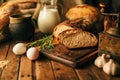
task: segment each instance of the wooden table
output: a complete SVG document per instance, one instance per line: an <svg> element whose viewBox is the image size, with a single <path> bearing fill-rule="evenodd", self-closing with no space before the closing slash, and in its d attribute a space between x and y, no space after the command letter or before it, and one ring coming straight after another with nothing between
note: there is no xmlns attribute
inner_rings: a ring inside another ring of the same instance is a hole
<svg viewBox="0 0 120 80"><path fill-rule="evenodd" d="M8 60L9 62L7 66L3 69L0 70L0 80L120 80L120 75L115 77L106 75L102 70L103 69L98 69L95 65L94 67L93 61L89 64L86 66L85 66L82 68L77 69L69 67L54 61L50 60L44 56L40 55L39 59L38 59L34 61L29 60L26 56L27 55L17 56L12 52L12 50L13 46L17 43L15 42L7 42L0 45L0 61L3 60Z"/></svg>

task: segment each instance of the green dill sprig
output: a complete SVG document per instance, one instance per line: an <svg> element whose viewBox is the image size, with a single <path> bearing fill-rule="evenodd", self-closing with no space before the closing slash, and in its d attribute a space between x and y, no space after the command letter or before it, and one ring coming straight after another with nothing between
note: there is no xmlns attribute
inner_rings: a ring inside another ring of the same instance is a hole
<svg viewBox="0 0 120 80"><path fill-rule="evenodd" d="M52 39L53 39L52 35L46 35L48 36L44 36L44 37L37 40L31 43L29 43L27 44L27 48L34 47L40 47L41 50L53 48Z"/></svg>

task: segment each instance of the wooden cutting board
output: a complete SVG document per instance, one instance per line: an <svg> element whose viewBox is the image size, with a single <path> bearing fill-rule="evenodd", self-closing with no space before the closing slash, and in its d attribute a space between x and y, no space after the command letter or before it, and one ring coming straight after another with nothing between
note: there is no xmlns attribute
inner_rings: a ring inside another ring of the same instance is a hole
<svg viewBox="0 0 120 80"><path fill-rule="evenodd" d="M66 65L74 68L77 67L81 66L92 59L94 59L96 57L97 53L98 52L97 47L87 48L76 49L72 49L70 50L65 47L66 46L60 45L57 45L52 49L42 51L42 52L44 55L52 60L53 60Z"/></svg>

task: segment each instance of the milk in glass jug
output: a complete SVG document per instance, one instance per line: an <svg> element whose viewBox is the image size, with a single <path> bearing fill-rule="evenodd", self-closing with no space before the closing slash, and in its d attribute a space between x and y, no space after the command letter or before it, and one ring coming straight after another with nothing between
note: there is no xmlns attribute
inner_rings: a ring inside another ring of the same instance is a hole
<svg viewBox="0 0 120 80"><path fill-rule="evenodd" d="M59 14L57 7L57 0L41 0L40 2L42 6L42 7L39 13L38 20L38 26L39 30L43 33L50 34L52 34L54 27L59 24L61 20Z"/></svg>

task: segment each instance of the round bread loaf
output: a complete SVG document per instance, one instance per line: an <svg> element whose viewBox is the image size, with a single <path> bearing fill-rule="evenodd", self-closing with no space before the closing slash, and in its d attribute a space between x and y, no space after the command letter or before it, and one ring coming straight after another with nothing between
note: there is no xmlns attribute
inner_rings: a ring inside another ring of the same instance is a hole
<svg viewBox="0 0 120 80"><path fill-rule="evenodd" d="M66 17L70 20L74 20L82 18L89 19L92 23L102 19L103 18L101 13L99 9L93 6L85 4L81 4L83 5L78 5L72 8L70 8L66 14Z"/></svg>
<svg viewBox="0 0 120 80"><path fill-rule="evenodd" d="M82 5L78 5L72 8L70 8L66 14L66 17L69 19L70 23L71 24L72 24L76 27L92 33L97 34L102 31L103 31L104 27L103 26L103 16L98 8L95 7L87 4L80 4Z"/></svg>

